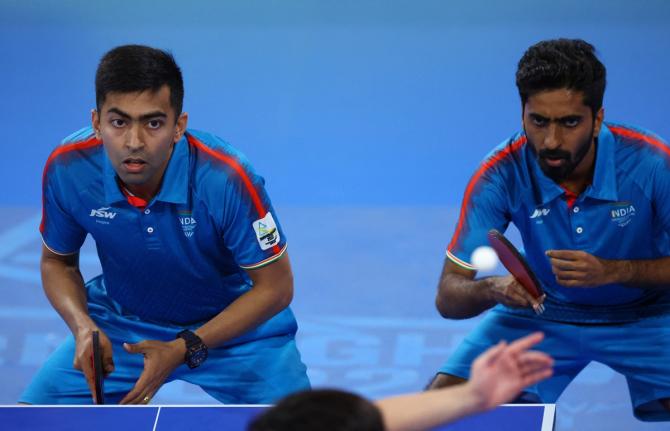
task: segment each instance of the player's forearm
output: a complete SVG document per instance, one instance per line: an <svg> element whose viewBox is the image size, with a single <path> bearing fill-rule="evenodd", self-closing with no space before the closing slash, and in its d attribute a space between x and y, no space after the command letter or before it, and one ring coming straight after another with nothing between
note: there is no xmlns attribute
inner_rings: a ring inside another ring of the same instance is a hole
<svg viewBox="0 0 670 431"><path fill-rule="evenodd" d="M384 420L386 431L414 431L431 429L439 425L459 419L465 416L482 410L481 402L474 397L467 384L463 384L446 388L419 393L399 396L385 399L376 402Z"/></svg>
<svg viewBox="0 0 670 431"><path fill-rule="evenodd" d="M95 325L88 314L86 295L83 279L77 265L67 265L59 261L47 258L43 258L41 262L41 271L43 286L46 295L52 305L66 323L75 336L82 331L95 328Z"/></svg>
<svg viewBox="0 0 670 431"><path fill-rule="evenodd" d="M283 278L272 280L265 280L255 284L253 288L238 298L212 319L195 331L208 347L215 347L252 329L271 318L290 304L293 294L293 283L292 276L289 272Z"/></svg>
<svg viewBox="0 0 670 431"><path fill-rule="evenodd" d="M618 283L625 284L636 287L643 287L654 288L660 285L670 285L670 257L647 260L606 260L606 266L610 274L612 274L613 283Z"/></svg>
<svg viewBox="0 0 670 431"><path fill-rule="evenodd" d="M469 279L459 274L447 273L442 276L438 290L438 294L436 300L436 306L441 315L446 318L459 319L471 318L494 306L497 303L492 299L487 279Z"/></svg>

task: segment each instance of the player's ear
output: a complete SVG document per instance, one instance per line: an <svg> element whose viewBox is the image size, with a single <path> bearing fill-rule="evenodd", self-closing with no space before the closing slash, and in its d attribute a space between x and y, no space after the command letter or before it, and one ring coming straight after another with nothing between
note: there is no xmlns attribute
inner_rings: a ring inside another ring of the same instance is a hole
<svg viewBox="0 0 670 431"><path fill-rule="evenodd" d="M95 133L95 135L97 139L101 139L100 128L100 118L97 109L92 109L91 112L91 119L92 127Z"/></svg>
<svg viewBox="0 0 670 431"><path fill-rule="evenodd" d="M605 108L601 107L596 114L594 121L594 127L593 134L594 132L594 137L597 137L600 132L601 127L604 120L604 109Z"/></svg>
<svg viewBox="0 0 670 431"><path fill-rule="evenodd" d="M188 121L188 115L186 112L182 112L177 120L177 122L175 132L174 143L178 142L183 136L186 130Z"/></svg>

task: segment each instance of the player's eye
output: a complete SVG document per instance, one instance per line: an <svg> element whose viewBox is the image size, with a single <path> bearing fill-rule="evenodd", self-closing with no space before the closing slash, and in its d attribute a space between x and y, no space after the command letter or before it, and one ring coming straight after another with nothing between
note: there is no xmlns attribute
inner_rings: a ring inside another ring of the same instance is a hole
<svg viewBox="0 0 670 431"><path fill-rule="evenodd" d="M531 116L532 121L533 125L537 126L538 127L543 127L547 125L548 121L547 119L539 116Z"/></svg>
<svg viewBox="0 0 670 431"><path fill-rule="evenodd" d="M113 127L115 127L119 128L124 126L125 125L125 121L122 119L112 119L110 122Z"/></svg>
<svg viewBox="0 0 670 431"><path fill-rule="evenodd" d="M159 128L162 126L163 122L159 120L151 120L147 122L147 125L149 129L154 129L154 130Z"/></svg>
<svg viewBox="0 0 670 431"><path fill-rule="evenodd" d="M581 120L577 117L570 117L562 120L562 124L566 127L571 128L573 128L579 125L580 121Z"/></svg>

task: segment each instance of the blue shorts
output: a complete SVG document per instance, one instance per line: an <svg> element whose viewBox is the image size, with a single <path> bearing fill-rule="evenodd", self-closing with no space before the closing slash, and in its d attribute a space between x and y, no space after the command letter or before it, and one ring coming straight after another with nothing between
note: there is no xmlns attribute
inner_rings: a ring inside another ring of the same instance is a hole
<svg viewBox="0 0 670 431"><path fill-rule="evenodd" d="M282 335L278 335L233 345L209 349L207 360L198 368L191 370L185 365L178 366L166 381L183 380L199 386L212 397L225 404L269 404L288 394L311 387L296 346L293 332ZM117 403L132 389L143 370L143 355L126 353L122 346L123 342L134 343L144 340L157 340L170 341L185 327L146 322L135 316L124 314L120 306L107 296L99 278L87 282L89 314L112 343L115 369L105 380L105 402L112 404ZM91 394L82 372L73 368L75 345L74 338L70 335L48 359L21 396L19 402L33 404L92 404Z"/></svg>
<svg viewBox="0 0 670 431"><path fill-rule="evenodd" d="M545 339L535 348L550 355L555 359L554 376L527 389L523 400L553 404L576 375L592 361L599 362L626 376L635 416L642 420L670 420L670 413L663 408L657 400L670 397L670 316L643 319L633 323L602 325L575 325L510 314L493 310L487 314L483 320L465 339L438 372L468 378L471 364L478 355L501 340L511 341L535 331L544 331Z"/></svg>

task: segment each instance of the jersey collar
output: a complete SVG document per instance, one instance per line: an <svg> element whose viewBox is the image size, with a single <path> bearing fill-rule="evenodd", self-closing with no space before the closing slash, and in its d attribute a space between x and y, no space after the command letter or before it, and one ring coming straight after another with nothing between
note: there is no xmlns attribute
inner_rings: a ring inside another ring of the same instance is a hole
<svg viewBox="0 0 670 431"><path fill-rule="evenodd" d="M616 178L615 153L615 140L613 135L605 123L603 124L598 137L598 144L594 176L592 186L586 189L585 195L592 198L609 201L618 201L618 190Z"/></svg>
<svg viewBox="0 0 670 431"><path fill-rule="evenodd" d="M181 204L187 203L188 185L189 177L188 173L189 165L189 155L188 146L185 136L181 140L176 143L166 169L160 191L153 201L161 201L170 203ZM111 205L115 203L128 200L122 192L117 183L117 175L105 152L104 157L103 180L106 204Z"/></svg>
<svg viewBox="0 0 670 431"><path fill-rule="evenodd" d="M618 199L614 150L614 138L612 134L604 123L598 137L598 144L596 150L596 158L594 175L592 184L586 188L583 195L594 199L610 201L617 201ZM528 148L527 154L532 158L531 162L533 174L537 180L541 194L541 200L544 205L565 194L565 190L552 180L544 175L533 152Z"/></svg>

